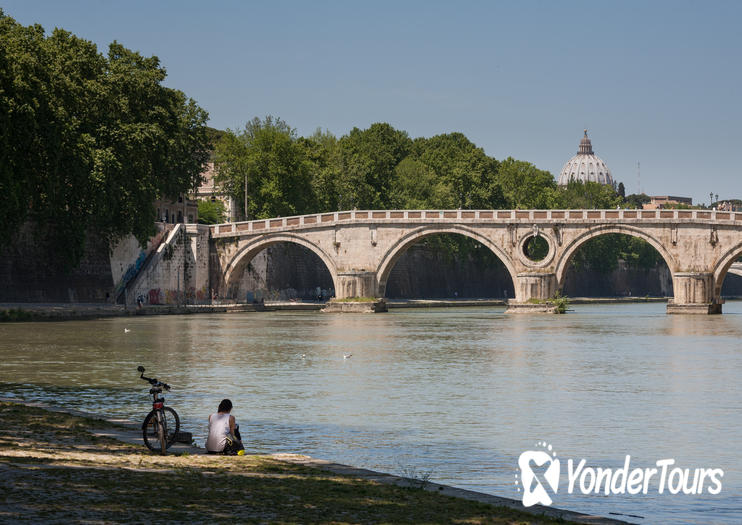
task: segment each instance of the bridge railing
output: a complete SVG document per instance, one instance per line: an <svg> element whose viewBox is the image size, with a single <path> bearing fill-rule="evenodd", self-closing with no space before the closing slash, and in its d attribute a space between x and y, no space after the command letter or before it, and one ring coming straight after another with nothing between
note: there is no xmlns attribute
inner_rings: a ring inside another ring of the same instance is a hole
<svg viewBox="0 0 742 525"><path fill-rule="evenodd" d="M651 210L623 209L543 210L459 210L355 210L245 221L215 225L211 227L213 234L236 234L250 232L261 232L274 229L304 226L313 226L354 221L404 222L409 221L460 221L483 222L526 221L530 222L542 220L551 222L557 220L563 221L652 220L729 221L742 221L742 214L728 211L702 210L665 209Z"/></svg>

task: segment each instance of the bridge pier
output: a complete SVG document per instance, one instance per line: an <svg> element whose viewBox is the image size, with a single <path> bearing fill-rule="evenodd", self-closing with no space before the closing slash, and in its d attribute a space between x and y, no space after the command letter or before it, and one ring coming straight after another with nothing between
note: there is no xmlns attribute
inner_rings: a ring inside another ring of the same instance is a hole
<svg viewBox="0 0 742 525"><path fill-rule="evenodd" d="M338 281L336 289L336 298L341 299L356 297L377 297L377 277L376 272L364 271L355 271L337 272Z"/></svg>
<svg viewBox="0 0 742 525"><path fill-rule="evenodd" d="M516 299L508 302L507 313L518 313L549 312L553 311L553 307L549 305L547 301L554 296L557 289L557 279L555 273L541 272L527 272L517 274L514 283Z"/></svg>
<svg viewBox="0 0 742 525"><path fill-rule="evenodd" d="M673 277L673 283L674 297L667 302L667 314L683 313L700 314L720 314L722 310L722 303L720 298L715 296L713 283L714 281L713 274L709 272L674 272Z"/></svg>

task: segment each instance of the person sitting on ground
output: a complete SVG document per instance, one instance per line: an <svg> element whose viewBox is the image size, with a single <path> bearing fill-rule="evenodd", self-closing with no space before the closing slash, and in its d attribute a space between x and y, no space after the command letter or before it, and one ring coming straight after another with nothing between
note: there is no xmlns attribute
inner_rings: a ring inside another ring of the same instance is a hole
<svg viewBox="0 0 742 525"><path fill-rule="evenodd" d="M235 422L235 417L230 414L233 405L229 399L224 399L219 404L217 413L209 415L209 432L206 444L207 453L214 454L235 455L244 450L239 431L239 427Z"/></svg>

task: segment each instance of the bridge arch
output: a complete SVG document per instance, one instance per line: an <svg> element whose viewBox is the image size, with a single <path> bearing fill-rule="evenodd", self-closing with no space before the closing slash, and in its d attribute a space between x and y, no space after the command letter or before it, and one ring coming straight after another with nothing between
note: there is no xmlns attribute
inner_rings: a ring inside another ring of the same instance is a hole
<svg viewBox="0 0 742 525"><path fill-rule="evenodd" d="M720 297L724 281L733 263L742 256L742 241L728 250L720 257L713 270L714 294L716 298Z"/></svg>
<svg viewBox="0 0 742 525"><path fill-rule="evenodd" d="M247 242L232 256L223 273L223 279L228 295L232 295L237 280L242 274L246 266L258 253L272 245L279 243L292 243L305 247L319 257L329 272L331 277L334 289L338 290L338 281L336 265L331 257L320 247L301 236L286 232L270 234Z"/></svg>
<svg viewBox="0 0 742 525"><path fill-rule="evenodd" d="M422 238L439 234L458 234L474 239L492 251L505 267L515 287L516 283L516 273L509 255L490 239L473 229L463 225L447 224L435 224L416 228L409 232L393 243L382 257L376 271L378 287L378 296L383 297L386 291L386 285L392 270L398 260L408 249Z"/></svg>
<svg viewBox="0 0 742 525"><path fill-rule="evenodd" d="M656 249L667 265L670 272L673 277L678 268L673 257L667 250L660 241L642 229L627 225L599 225L586 230L566 245L558 256L555 270L558 289L562 289L569 264L576 252L588 241L596 237L608 234L621 234L639 238L644 240Z"/></svg>

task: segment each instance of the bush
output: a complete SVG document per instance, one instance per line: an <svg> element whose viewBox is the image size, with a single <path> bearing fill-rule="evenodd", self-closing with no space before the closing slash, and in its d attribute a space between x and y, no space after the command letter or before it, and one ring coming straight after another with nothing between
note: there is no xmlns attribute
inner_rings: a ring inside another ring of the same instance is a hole
<svg viewBox="0 0 742 525"><path fill-rule="evenodd" d="M214 201L208 200L198 200L198 223L210 225L211 224L218 224L226 222L226 209L224 203L219 200Z"/></svg>

